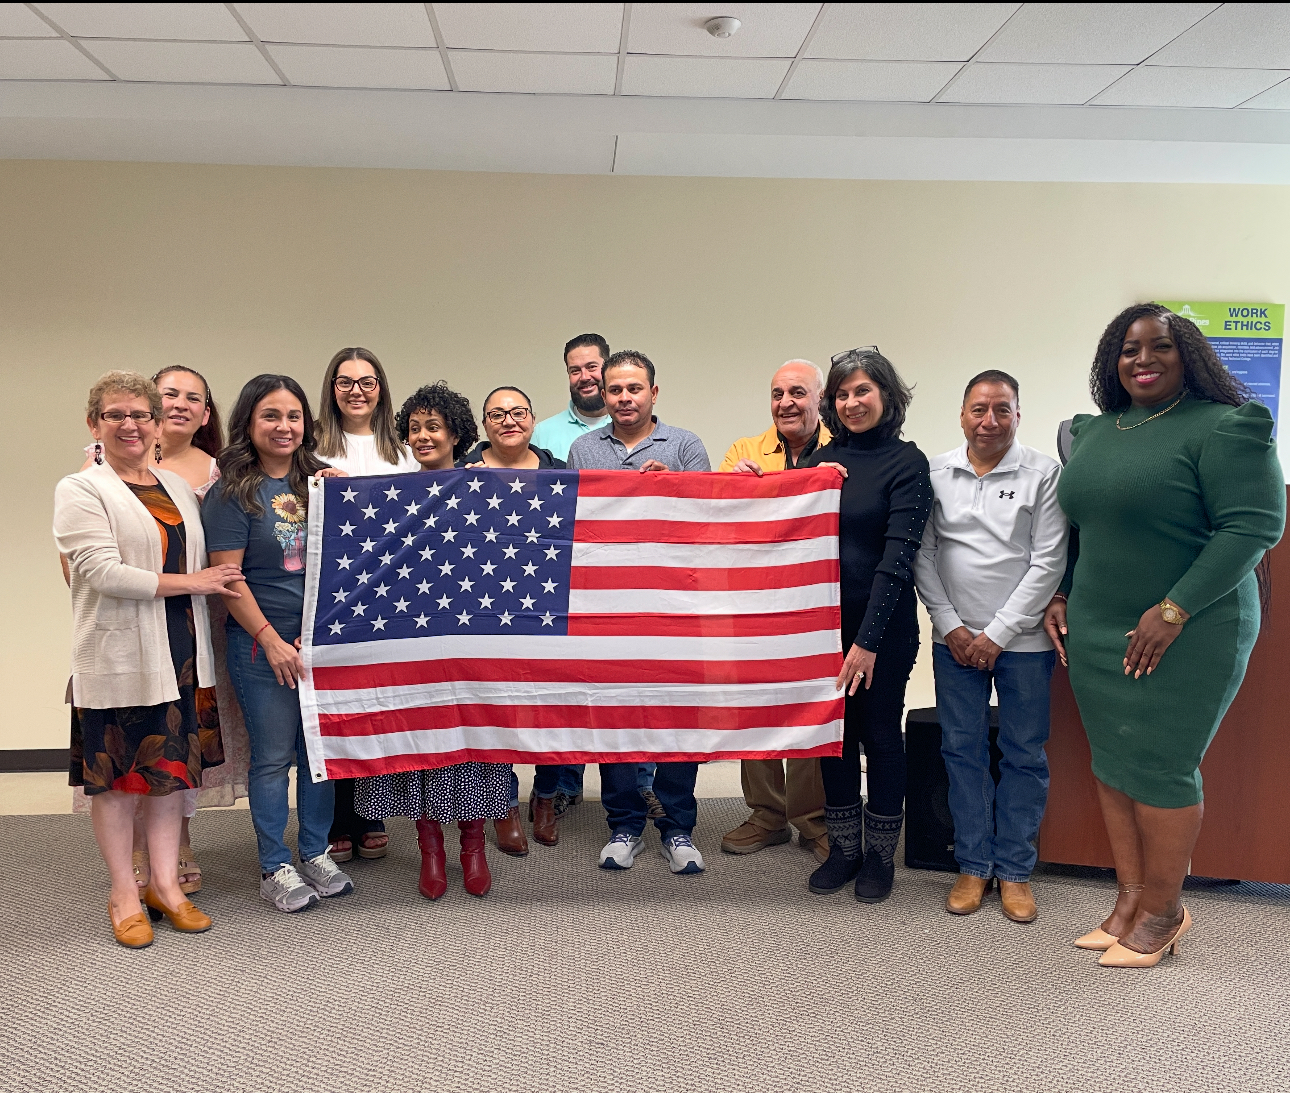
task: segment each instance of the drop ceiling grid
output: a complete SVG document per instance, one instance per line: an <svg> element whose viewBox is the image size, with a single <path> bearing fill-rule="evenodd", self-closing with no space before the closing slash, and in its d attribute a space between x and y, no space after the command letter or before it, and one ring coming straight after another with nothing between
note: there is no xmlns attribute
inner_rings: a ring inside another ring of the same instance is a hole
<svg viewBox="0 0 1290 1093"><path fill-rule="evenodd" d="M1290 96L1290 4L744 4L694 4L260 4L0 4L0 80L277 84L329 87L553 94L1000 104L1288 109ZM713 39L702 26L716 14L738 17L745 24L731 40Z"/></svg>

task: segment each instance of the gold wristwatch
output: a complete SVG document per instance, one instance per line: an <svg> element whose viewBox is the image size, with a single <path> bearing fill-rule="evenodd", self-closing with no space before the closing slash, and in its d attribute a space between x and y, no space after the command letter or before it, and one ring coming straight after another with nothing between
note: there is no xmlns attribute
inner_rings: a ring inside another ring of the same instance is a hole
<svg viewBox="0 0 1290 1093"><path fill-rule="evenodd" d="M1162 617L1165 622L1172 625L1182 625L1186 620L1182 611L1167 599L1158 604L1161 611Z"/></svg>

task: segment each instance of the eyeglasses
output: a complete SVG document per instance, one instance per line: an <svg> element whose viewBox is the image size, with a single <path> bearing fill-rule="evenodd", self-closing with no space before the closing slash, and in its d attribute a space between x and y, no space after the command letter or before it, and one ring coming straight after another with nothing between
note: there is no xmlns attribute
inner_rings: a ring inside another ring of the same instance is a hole
<svg viewBox="0 0 1290 1093"><path fill-rule="evenodd" d="M851 363L861 359L862 355L870 352L879 353L880 351L877 345L872 345L851 349L831 356L831 365L836 366Z"/></svg>
<svg viewBox="0 0 1290 1093"><path fill-rule="evenodd" d="M370 393L379 387L379 382L377 378L372 376L366 376L356 380L349 377L337 377L334 381L334 388L344 393L350 392L356 384L364 393Z"/></svg>
<svg viewBox="0 0 1290 1093"><path fill-rule="evenodd" d="M98 413L99 420L116 424L120 424L128 418L137 424L142 424L155 419L156 415L150 411L137 411L127 414L120 411L107 411Z"/></svg>
<svg viewBox="0 0 1290 1093"><path fill-rule="evenodd" d="M486 419L494 424L501 424L508 416L518 425L528 418L531 411L524 407L515 407L508 410L496 409L485 412Z"/></svg>

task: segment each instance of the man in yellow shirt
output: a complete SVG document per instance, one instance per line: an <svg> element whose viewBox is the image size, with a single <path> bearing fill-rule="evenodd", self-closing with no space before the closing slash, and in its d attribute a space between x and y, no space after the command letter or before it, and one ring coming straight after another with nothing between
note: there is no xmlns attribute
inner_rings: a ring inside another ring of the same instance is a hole
<svg viewBox="0 0 1290 1093"><path fill-rule="evenodd" d="M829 857L829 846L823 817L825 797L817 758L780 760L742 760L741 777L746 804L753 810L749 820L724 836L720 847L728 853L747 854L791 840L790 823L798 828L800 845L810 848L821 863ZM760 473L798 468L832 436L820 420L819 405L825 381L820 368L806 360L792 360L783 365L772 378L771 394L772 427L759 436L740 438L730 447L718 469L723 472Z"/></svg>

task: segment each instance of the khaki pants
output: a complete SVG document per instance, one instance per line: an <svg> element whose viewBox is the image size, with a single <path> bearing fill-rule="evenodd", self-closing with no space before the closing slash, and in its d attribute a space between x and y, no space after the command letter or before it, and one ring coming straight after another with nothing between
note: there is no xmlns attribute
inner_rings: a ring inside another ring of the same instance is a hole
<svg viewBox="0 0 1290 1093"><path fill-rule="evenodd" d="M825 798L818 758L778 760L741 760L741 780L746 803L753 813L748 822L766 831L780 831L790 822L809 840L827 833L823 819Z"/></svg>

